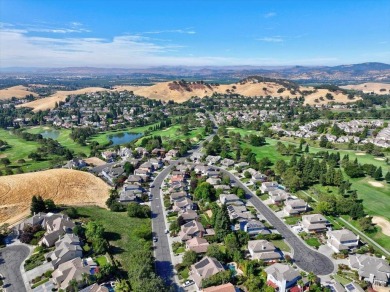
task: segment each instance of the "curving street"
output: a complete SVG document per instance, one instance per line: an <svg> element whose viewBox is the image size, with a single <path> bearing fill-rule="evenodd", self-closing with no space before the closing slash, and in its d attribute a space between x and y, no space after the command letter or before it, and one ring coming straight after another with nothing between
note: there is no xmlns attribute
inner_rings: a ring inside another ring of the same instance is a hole
<svg viewBox="0 0 390 292"><path fill-rule="evenodd" d="M239 187L243 188L246 192L247 198L255 207L269 222L269 223L275 227L293 249L293 256L295 264L304 271L308 272L312 272L316 275L327 275L332 273L335 267L332 261L326 256L314 250L308 246L295 234L291 230L281 219L277 217L275 213L267 206L250 190L235 176L228 171L221 168L218 168L223 172L229 175L231 179L237 183Z"/></svg>
<svg viewBox="0 0 390 292"><path fill-rule="evenodd" d="M20 268L22 263L26 259L30 252L29 248L25 246L21 245L13 245L0 249L0 273L4 278L4 286L7 292L22 292L26 290L23 278L21 272Z"/></svg>

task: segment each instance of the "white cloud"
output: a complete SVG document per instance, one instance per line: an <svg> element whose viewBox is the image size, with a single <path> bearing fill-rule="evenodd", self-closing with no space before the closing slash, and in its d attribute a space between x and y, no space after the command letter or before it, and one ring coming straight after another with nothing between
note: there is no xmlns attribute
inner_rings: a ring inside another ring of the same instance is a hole
<svg viewBox="0 0 390 292"><path fill-rule="evenodd" d="M269 18L274 17L277 15L275 12L269 12L263 15L265 18Z"/></svg>
<svg viewBox="0 0 390 292"><path fill-rule="evenodd" d="M272 37L267 37L259 38L256 40L260 41L267 42L277 43L284 42L284 41L283 37L279 36L274 36Z"/></svg>
<svg viewBox="0 0 390 292"><path fill-rule="evenodd" d="M165 30L153 31L149 31L141 33L142 34L156 34L171 33L188 34L196 34L196 32L194 30L190 29L174 29L172 30Z"/></svg>

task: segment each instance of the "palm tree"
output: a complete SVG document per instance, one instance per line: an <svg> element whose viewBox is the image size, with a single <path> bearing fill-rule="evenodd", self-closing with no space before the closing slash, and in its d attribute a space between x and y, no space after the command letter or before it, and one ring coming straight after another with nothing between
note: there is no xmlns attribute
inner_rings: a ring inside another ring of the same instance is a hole
<svg viewBox="0 0 390 292"><path fill-rule="evenodd" d="M129 292L130 290L129 284L124 280L120 280L120 281L116 283L115 287L115 291L118 292Z"/></svg>
<svg viewBox="0 0 390 292"><path fill-rule="evenodd" d="M312 285L314 281L315 281L317 277L316 276L313 272L310 272L307 277L308 277L308 279L310 283L310 285Z"/></svg>
<svg viewBox="0 0 390 292"><path fill-rule="evenodd" d="M301 279L296 283L299 285L300 289L300 291L303 291L304 285L304 283L302 279Z"/></svg>

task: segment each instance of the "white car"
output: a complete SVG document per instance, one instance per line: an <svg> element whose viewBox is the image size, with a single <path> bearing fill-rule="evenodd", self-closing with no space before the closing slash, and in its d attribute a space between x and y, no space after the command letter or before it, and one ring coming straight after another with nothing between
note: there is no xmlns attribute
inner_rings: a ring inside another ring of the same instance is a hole
<svg viewBox="0 0 390 292"><path fill-rule="evenodd" d="M194 284L194 281L190 280L188 280L184 283L183 284L182 286L184 287L188 287Z"/></svg>

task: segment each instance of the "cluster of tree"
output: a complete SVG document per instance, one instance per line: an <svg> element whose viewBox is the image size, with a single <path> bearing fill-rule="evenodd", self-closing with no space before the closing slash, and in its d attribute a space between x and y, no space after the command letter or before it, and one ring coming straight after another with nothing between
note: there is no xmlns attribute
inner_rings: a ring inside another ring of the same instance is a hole
<svg viewBox="0 0 390 292"><path fill-rule="evenodd" d="M215 201L216 197L216 191L215 189L210 183L206 182L200 182L195 189L194 194L195 199L200 200L207 202Z"/></svg>
<svg viewBox="0 0 390 292"><path fill-rule="evenodd" d="M55 211L57 207L52 199L48 199L44 200L43 199L40 195L36 196L34 195L31 202L30 209L32 215L36 213L42 212L46 212Z"/></svg>
<svg viewBox="0 0 390 292"><path fill-rule="evenodd" d="M223 205L220 207L214 203L212 209L212 214L211 223L214 227L215 232L215 236L218 241L223 241L227 234L231 233L231 227L230 229L231 224L228 212L226 205Z"/></svg>
<svg viewBox="0 0 390 292"><path fill-rule="evenodd" d="M121 212L126 210L126 209L125 205L119 202L118 201L119 195L116 189L114 189L110 191L109 197L106 201L106 205L111 211L116 212Z"/></svg>
<svg viewBox="0 0 390 292"><path fill-rule="evenodd" d="M20 236L20 241L23 243L31 244L36 245L43 236L45 232L45 231L40 224L37 224L33 226L31 225L26 225L22 231L22 233Z"/></svg>
<svg viewBox="0 0 390 292"><path fill-rule="evenodd" d="M85 228L85 236L88 242L92 244L93 251L97 254L103 254L108 250L109 246L107 241L105 238L105 231L104 226L94 221L89 221Z"/></svg>
<svg viewBox="0 0 390 292"><path fill-rule="evenodd" d="M249 135L248 135L247 139L246 139L250 145L255 146L262 146L266 144L266 141L264 137L262 136L251 134Z"/></svg>
<svg viewBox="0 0 390 292"><path fill-rule="evenodd" d="M283 143L279 141L278 141L276 145L276 149L280 154L288 156L291 155L299 153L297 147L291 144L288 144L287 146Z"/></svg>
<svg viewBox="0 0 390 292"><path fill-rule="evenodd" d="M370 176L376 180L382 180L383 178L382 167L376 167L375 165L371 164L365 164L361 165L358 161L357 157L356 159L352 161L349 160L349 156L345 155L342 160L341 164L344 168L345 173L350 177L353 178L362 177L366 175ZM389 176L388 174L385 176Z"/></svg>
<svg viewBox="0 0 390 292"><path fill-rule="evenodd" d="M225 139L221 138L217 135L215 135L212 140L208 143L205 142L204 145L206 151L206 155L218 155L222 157L223 158L230 158L229 151L230 151L229 144Z"/></svg>
<svg viewBox="0 0 390 292"><path fill-rule="evenodd" d="M70 136L74 141L82 145L84 145L86 144L86 140L93 135L96 134L96 130L94 128L90 127L82 127L84 128L79 127L77 128L73 128L71 133Z"/></svg>
<svg viewBox="0 0 390 292"><path fill-rule="evenodd" d="M164 285L164 281L159 277L155 274L154 270L155 264L152 253L150 249L146 247L139 246L137 249L132 250L128 258L128 276L130 284L130 289L123 291L146 292L153 292L160 291L162 292L169 291L169 288Z"/></svg>
<svg viewBox="0 0 390 292"><path fill-rule="evenodd" d="M145 205L141 205L137 203L133 202L131 203L129 203L127 207L127 212L129 217L144 218L149 218L151 214L151 210L150 210L149 206Z"/></svg>
<svg viewBox="0 0 390 292"><path fill-rule="evenodd" d="M146 150L150 152L151 151L155 148L161 148L163 144L161 136L152 136L148 137L144 137L141 141L140 146L146 148Z"/></svg>

